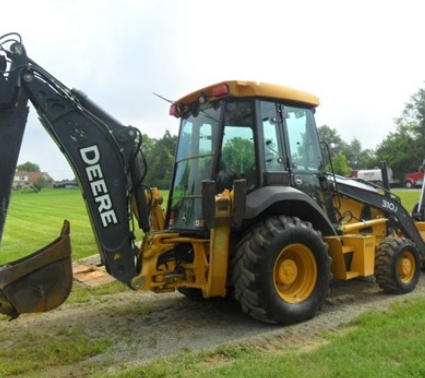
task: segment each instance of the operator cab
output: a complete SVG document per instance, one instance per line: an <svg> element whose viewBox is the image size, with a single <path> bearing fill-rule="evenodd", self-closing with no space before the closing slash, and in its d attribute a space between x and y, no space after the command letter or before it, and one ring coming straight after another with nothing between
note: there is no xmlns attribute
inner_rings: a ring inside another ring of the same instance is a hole
<svg viewBox="0 0 425 378"><path fill-rule="evenodd" d="M318 178L324 169L314 117L315 108L319 102L315 96L285 87L255 82L229 81L208 87L189 95L174 103L169 113L181 119L180 129L166 221L166 228L180 230L205 230L202 212L202 181L216 181L216 195L226 189L231 190L235 179L245 179L247 194L255 192L259 188L266 186L281 186L294 187L314 198L322 208L326 202L321 200L321 192Z"/></svg>

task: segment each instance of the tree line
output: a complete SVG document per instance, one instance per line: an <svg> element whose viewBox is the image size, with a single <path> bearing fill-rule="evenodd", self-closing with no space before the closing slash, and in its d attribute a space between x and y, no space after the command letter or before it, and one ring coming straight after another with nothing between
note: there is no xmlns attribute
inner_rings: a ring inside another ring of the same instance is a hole
<svg viewBox="0 0 425 378"><path fill-rule="evenodd" d="M319 127L318 130L320 140L327 142L330 148L333 168L337 174L344 175L355 169L371 169L378 168L381 161L386 161L388 165L393 171L394 178L402 181L406 173L418 171L418 168L422 163L425 158L425 89L419 89L407 102L401 115L394 119L396 128L385 137L375 150L367 149L362 149L360 142L355 137L349 144L339 136L337 130L326 125Z"/></svg>
<svg viewBox="0 0 425 378"><path fill-rule="evenodd" d="M172 135L167 129L162 138L157 139L151 138L146 134L142 135L143 140L142 147L145 158L146 159L147 171L146 175L144 179L144 183L152 187L157 187L160 189L169 189L170 182L172 177L172 173L174 162L174 156L177 140L177 135Z"/></svg>

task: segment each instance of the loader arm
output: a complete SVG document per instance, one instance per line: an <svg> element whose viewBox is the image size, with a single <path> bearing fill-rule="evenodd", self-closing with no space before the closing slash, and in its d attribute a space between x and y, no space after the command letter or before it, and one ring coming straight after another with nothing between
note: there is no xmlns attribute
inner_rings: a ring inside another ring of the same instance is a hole
<svg viewBox="0 0 425 378"><path fill-rule="evenodd" d="M31 102L37 112L41 123L60 149L70 164L79 183L86 205L100 255L108 273L131 288L131 281L136 275L136 255L138 250L134 242L133 221L133 213L137 215L138 226L145 232L149 232L148 207L143 179L146 169L141 149L141 133L137 128L123 125L105 112L80 91L68 88L28 57L20 40L13 41L7 50L3 43L1 51L3 69L0 73L0 155L2 167L0 171L0 238L4 225L11 192L12 182L28 112L27 101ZM0 285L7 273L8 265L0 268ZM44 263L50 260L44 256Z"/></svg>
<svg viewBox="0 0 425 378"><path fill-rule="evenodd" d="M361 202L381 210L396 221L396 224L407 238L411 239L417 246L423 257L425 260L425 244L413 220L407 210L402 205L399 199L386 193L388 195L383 195L375 191L353 186L338 180L337 185L337 189L339 194L350 198L359 202Z"/></svg>

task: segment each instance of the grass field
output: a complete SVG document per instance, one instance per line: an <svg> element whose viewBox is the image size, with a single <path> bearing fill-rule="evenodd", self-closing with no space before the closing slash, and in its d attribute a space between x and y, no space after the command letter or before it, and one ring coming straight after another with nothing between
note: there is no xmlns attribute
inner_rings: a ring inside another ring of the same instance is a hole
<svg viewBox="0 0 425 378"><path fill-rule="evenodd" d="M45 189L38 193L25 190L13 192L1 245L0 260L3 263L31 253L49 243L59 235L64 218L71 222L71 238L73 249L73 258L77 259L97 252L95 243L86 209L80 191L71 189L56 190L52 189Z"/></svg>

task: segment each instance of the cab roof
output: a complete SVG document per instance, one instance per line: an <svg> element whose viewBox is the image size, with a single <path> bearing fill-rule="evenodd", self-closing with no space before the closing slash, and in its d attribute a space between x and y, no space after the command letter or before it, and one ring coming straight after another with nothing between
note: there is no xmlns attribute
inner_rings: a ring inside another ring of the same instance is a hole
<svg viewBox="0 0 425 378"><path fill-rule="evenodd" d="M287 101L299 103L314 107L318 106L320 102L318 97L309 93L289 87L274 84L251 81L233 80L217 83L193 92L185 96L174 102L176 104L184 104L188 105L199 99L202 95L206 95L211 102L222 97L215 98L212 90L226 84L229 89L229 93L225 96L240 97L261 97L274 99L282 101Z"/></svg>

